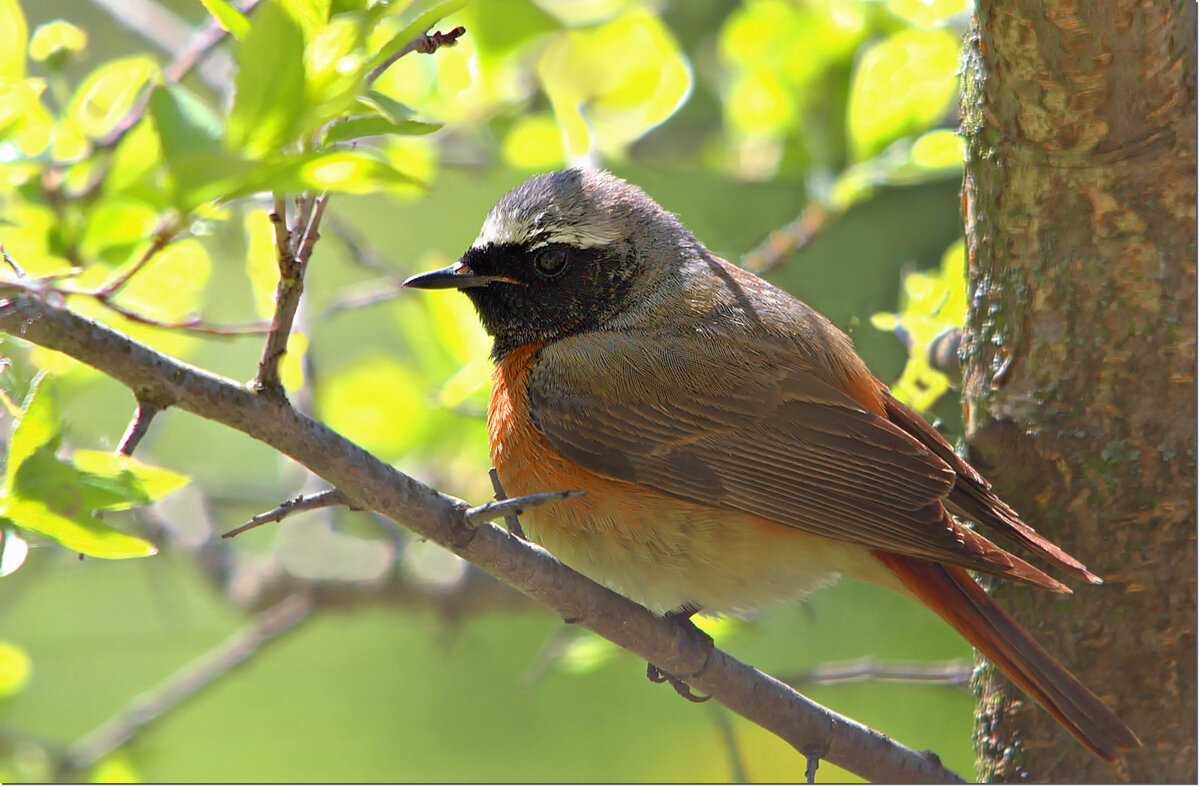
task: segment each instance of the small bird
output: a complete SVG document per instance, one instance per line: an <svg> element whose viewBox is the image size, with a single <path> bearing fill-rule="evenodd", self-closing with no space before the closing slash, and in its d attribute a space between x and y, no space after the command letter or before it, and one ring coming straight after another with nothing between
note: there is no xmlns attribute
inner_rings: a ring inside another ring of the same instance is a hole
<svg viewBox="0 0 1200 787"><path fill-rule="evenodd" d="M493 341L494 376L488 415L491 460L509 497L558 490L584 490L585 496L561 505L531 509L522 517L526 533L568 566L663 615L687 616L696 612L737 614L800 598L842 575L886 587L933 609L1098 756L1114 762L1120 750L1140 746L1139 738L993 601L966 571L970 569L1068 594L1070 588L953 518L970 519L1084 580L1100 582L1085 566L1029 527L924 419L893 397L856 354L850 339L823 316L791 295L712 254L673 216L638 188L606 172L575 169L535 176L503 196L488 214L477 240L454 265L409 278L404 287L459 289L470 298Z"/></svg>

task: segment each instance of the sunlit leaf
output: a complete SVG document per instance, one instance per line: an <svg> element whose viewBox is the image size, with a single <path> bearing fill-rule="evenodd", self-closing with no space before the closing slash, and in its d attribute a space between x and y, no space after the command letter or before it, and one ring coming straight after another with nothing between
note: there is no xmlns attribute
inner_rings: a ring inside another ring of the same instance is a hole
<svg viewBox="0 0 1200 787"><path fill-rule="evenodd" d="M479 51L484 58L497 58L505 56L534 39L559 29L561 25L555 18L528 0L487 0L470 5L469 9L474 15L474 24L467 24L471 37L476 43Z"/></svg>
<svg viewBox="0 0 1200 787"><path fill-rule="evenodd" d="M956 36L945 30L924 31L906 30L868 48L862 56L853 75L848 110L848 129L851 143L858 157L865 158L880 150L893 140L911 133L922 131L937 123L946 113L958 90L957 72L960 41Z"/></svg>
<svg viewBox="0 0 1200 787"><path fill-rule="evenodd" d="M287 392L292 393L298 391L303 387L305 380L305 359L309 344L309 335L301 331L294 330L289 336L286 352L281 359L279 367L280 380Z"/></svg>
<svg viewBox="0 0 1200 787"><path fill-rule="evenodd" d="M965 15L970 13L972 5L968 0L886 0L886 8L898 17L915 26L922 27L932 27L942 23L956 15Z"/></svg>
<svg viewBox="0 0 1200 787"><path fill-rule="evenodd" d="M260 318L267 319L272 316L274 309L274 298L279 277L279 272L273 226L270 221L267 212L263 210L253 210L246 213L243 224L246 237L246 273L251 285L256 313Z"/></svg>
<svg viewBox="0 0 1200 787"><path fill-rule="evenodd" d="M351 109L361 89L367 58L363 45L363 31L360 17L342 17L332 20L313 34L305 50L304 62L306 78L305 131L314 130Z"/></svg>
<svg viewBox="0 0 1200 787"><path fill-rule="evenodd" d="M144 119L124 135L112 154L108 175L105 180L106 192L128 194L152 204L166 204L165 178L160 166L163 158L161 142L154 123L148 119Z"/></svg>
<svg viewBox="0 0 1200 787"><path fill-rule="evenodd" d="M965 141L962 136L948 129L938 129L924 134L913 143L910 156L914 164L922 168L932 170L941 169L962 168L965 154Z"/></svg>
<svg viewBox="0 0 1200 787"><path fill-rule="evenodd" d="M44 80L36 78L13 81L0 79L0 131L4 131L4 135L12 138L25 156L32 157L39 155L50 145L54 128L54 119L43 105L41 97L46 87Z"/></svg>
<svg viewBox="0 0 1200 787"><path fill-rule="evenodd" d="M177 320L185 317L200 305L211 270L211 262L204 245L195 239L186 239L171 244L159 254L122 289L120 296L121 304L151 317L163 320Z"/></svg>
<svg viewBox="0 0 1200 787"><path fill-rule="evenodd" d="M72 456L72 463L80 471L91 478L84 482L93 484L107 495L115 495L117 502L93 506L98 509L120 510L153 502L185 486L190 480L188 476L163 468L150 465L128 456L93 450L76 450Z"/></svg>
<svg viewBox="0 0 1200 787"><path fill-rule="evenodd" d="M576 674L582 674L593 671L605 665L623 653L619 647L610 641L590 632L577 634L563 649L557 663L558 668L564 672Z"/></svg>
<svg viewBox="0 0 1200 787"><path fill-rule="evenodd" d="M530 115L523 115L516 120L505 137L502 149L503 158L509 165L522 169L537 171L551 169L562 164L565 158L562 135L554 118L544 112Z"/></svg>
<svg viewBox="0 0 1200 787"><path fill-rule="evenodd" d="M27 683L32 670L32 661L24 650L9 642L0 641L0 700L20 691Z"/></svg>
<svg viewBox="0 0 1200 787"><path fill-rule="evenodd" d="M223 29L230 33L230 35L239 40L245 37L250 28L250 21L241 11L229 4L228 0L200 0L217 21Z"/></svg>
<svg viewBox="0 0 1200 787"><path fill-rule="evenodd" d="M904 276L899 313L893 314L885 313L873 315L871 321L876 328L887 331L903 330L909 337L912 349L901 376L892 386L892 393L917 410L929 410L950 386L945 374L929 365L927 348L945 329L962 327L967 308L964 243L960 240L951 246L943 256L939 269L935 271L915 271Z"/></svg>
<svg viewBox="0 0 1200 787"><path fill-rule="evenodd" d="M353 140L365 137L384 135L417 136L432 133L442 128L442 124L430 123L408 120L397 123L382 117L354 117L336 124L325 134L325 143L330 144Z"/></svg>
<svg viewBox="0 0 1200 787"><path fill-rule="evenodd" d="M673 36L658 18L640 10L595 28L565 31L550 42L538 64L537 73L563 129L567 148L572 156L586 155L594 147L618 150L668 118L681 105L691 89L691 70Z"/></svg>
<svg viewBox="0 0 1200 787"><path fill-rule="evenodd" d="M350 193L367 193L394 183L417 184L416 180L373 155L370 151L361 149L353 151L338 151L322 155L303 165L300 170L300 178L309 188Z"/></svg>
<svg viewBox="0 0 1200 787"><path fill-rule="evenodd" d="M637 7L639 0L536 0L537 4L565 24L574 27L583 27L606 22Z"/></svg>
<svg viewBox="0 0 1200 787"><path fill-rule="evenodd" d="M234 103L229 118L227 131L229 144L253 156L275 151L294 140L299 118L304 110L305 86L304 57L304 37L296 20L277 3L265 3L255 15L250 30L237 48L238 70Z"/></svg>
<svg viewBox="0 0 1200 787"><path fill-rule="evenodd" d="M358 360L351 366L327 378L318 389L317 401L319 417L332 428L386 460L398 458L411 447L419 428L418 418L412 417L424 408L422 389L414 378L413 371L399 363L392 356L372 355Z"/></svg>
<svg viewBox="0 0 1200 787"><path fill-rule="evenodd" d="M104 757L91 768L88 780L94 783L137 783L143 781L138 772L126 748L122 747Z"/></svg>
<svg viewBox="0 0 1200 787"><path fill-rule="evenodd" d="M11 80L15 81L23 78L25 74L25 61L28 31L27 24L18 0L0 0L0 81Z"/></svg>
<svg viewBox="0 0 1200 787"><path fill-rule="evenodd" d="M86 212L87 218L79 244L81 254L86 258L99 257L109 250L127 250L143 242L153 232L159 221L158 213L146 203L118 196L100 200Z"/></svg>
<svg viewBox="0 0 1200 787"><path fill-rule="evenodd" d="M331 4L330 0L274 0L293 18L309 40L324 26L329 17Z"/></svg>
<svg viewBox="0 0 1200 787"><path fill-rule="evenodd" d="M727 120L731 127L747 132L769 134L783 134L794 125L796 113L796 105L792 91L780 79L777 72L761 67L743 71L732 79L726 91L725 109Z"/></svg>
<svg viewBox="0 0 1200 787"><path fill-rule="evenodd" d="M28 555L30 545L11 527L11 523L7 520L0 520L0 578L11 574L21 567ZM0 691L0 697L4 693Z"/></svg>
<svg viewBox="0 0 1200 787"><path fill-rule="evenodd" d="M414 109L378 91L372 90L359 97L360 102L372 108L391 121L398 123L408 120L416 113Z"/></svg>
<svg viewBox="0 0 1200 787"><path fill-rule="evenodd" d="M42 501L10 497L5 502L3 513L20 527L48 536L69 549L88 556L107 559L120 559L151 556L157 553L157 548L149 542L115 529L90 514L81 511L68 515L58 512Z"/></svg>
<svg viewBox="0 0 1200 787"><path fill-rule="evenodd" d="M87 36L84 30L64 20L57 20L37 26L29 42L29 58L37 62L52 61L74 52L82 51L87 45Z"/></svg>
<svg viewBox="0 0 1200 787"><path fill-rule="evenodd" d="M67 112L82 132L93 138L105 136L127 115L144 86L159 70L157 62L149 56L134 56L110 61L94 70L78 87L71 99Z"/></svg>
<svg viewBox="0 0 1200 787"><path fill-rule="evenodd" d="M46 375L41 373L33 381L22 407L22 414L13 427L6 460L4 490L12 491L19 468L42 447L49 445L52 452L57 448L61 430L59 411Z"/></svg>

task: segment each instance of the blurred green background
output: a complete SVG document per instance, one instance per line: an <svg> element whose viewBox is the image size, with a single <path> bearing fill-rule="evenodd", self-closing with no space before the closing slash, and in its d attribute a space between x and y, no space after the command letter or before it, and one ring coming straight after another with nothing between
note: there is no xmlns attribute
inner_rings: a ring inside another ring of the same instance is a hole
<svg viewBox="0 0 1200 787"><path fill-rule="evenodd" d="M387 461L450 494L481 503L491 496L484 424L489 347L465 298L393 289L406 274L445 264L470 245L490 204L530 174L588 159L640 185L718 253L736 262L800 215L819 216L820 235L767 274L848 331L876 374L955 433L957 404L917 351L911 359L891 328L902 324L917 346L963 316L959 142L954 134L958 47L970 11L964 2L824 0L628 0L476 0L437 24L468 29L457 47L401 59L375 86L442 129L430 135L376 137L364 142L396 176L337 184L311 266L284 376L293 400ZM176 708L79 777L101 780L198 781L799 781L805 761L785 743L714 705L695 706L644 679L644 664L495 585L451 557L361 512L315 511L222 543L211 537L320 482L261 444L179 411L157 418L137 458L189 475L193 483L144 511L105 517L105 521L157 543L161 554L143 560L87 560L34 533L26 562L0 581L0 780L64 779L55 762L69 746L241 629L267 600L252 588L279 579L350 588L346 596ZM41 101L0 115L5 246L31 272L81 266L92 285L139 255L167 205L142 174L166 166L141 125L113 152L101 145L156 68L110 62L137 55L166 65L207 17L201 2L7 1L8 17L19 6L32 42L25 80L41 80ZM801 605L765 611L753 621L704 622L727 652L777 677L800 676L830 662L859 659L967 660L971 649L932 614L877 588L844 581ZM189 208L188 233L123 292L123 304L165 320L198 313L213 323L269 318L275 271L263 199ZM972 697L959 686L863 681L798 685L808 696L920 750L931 749L952 769L971 774ZM5 339L3 388L19 402L38 368L53 373L68 448L114 449L135 404L127 390L61 357ZM70 304L191 363L243 381L253 378L261 348L258 335L222 339L132 324L83 297ZM224 77L191 73L182 84L217 116L229 112L228 86L243 53L228 42L218 52L233 60ZM54 201L46 174L83 183L107 156L109 186L83 200ZM358 43L369 54L400 27L389 18ZM328 15L359 13L365 2L320 5ZM846 781L850 774L823 763L817 781ZM72 28L38 26L64 19L87 35L82 46ZM181 21L184 38L171 39L165 19ZM25 47L12 23L3 34Z"/></svg>

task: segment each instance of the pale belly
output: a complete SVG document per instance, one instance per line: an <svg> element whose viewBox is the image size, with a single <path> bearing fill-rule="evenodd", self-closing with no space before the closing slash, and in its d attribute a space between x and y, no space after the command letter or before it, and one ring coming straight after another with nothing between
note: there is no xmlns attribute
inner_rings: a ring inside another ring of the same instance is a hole
<svg viewBox="0 0 1200 787"><path fill-rule="evenodd" d="M660 614L686 607L698 608L711 613L744 614L763 607L798 600L843 575L892 586L891 575L865 548L812 536L790 528L733 513L664 498L634 485L592 477L591 483L579 484L580 475L574 475L574 489L583 486L586 496L530 510L520 518L527 535L573 569ZM509 496L563 488L563 475L552 468L542 472L516 473L501 479Z"/></svg>

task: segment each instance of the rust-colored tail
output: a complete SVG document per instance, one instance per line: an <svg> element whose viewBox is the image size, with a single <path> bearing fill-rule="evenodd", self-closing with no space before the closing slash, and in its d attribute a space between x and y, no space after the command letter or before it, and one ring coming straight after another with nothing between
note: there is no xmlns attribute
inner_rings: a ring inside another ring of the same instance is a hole
<svg viewBox="0 0 1200 787"><path fill-rule="evenodd" d="M964 569L891 553L875 552L876 556L898 577L905 587L944 619L1043 707L1093 753L1111 762L1118 758L1119 751L1139 747L1141 743L1135 734L1090 691L1032 639L1031 635L997 605Z"/></svg>

